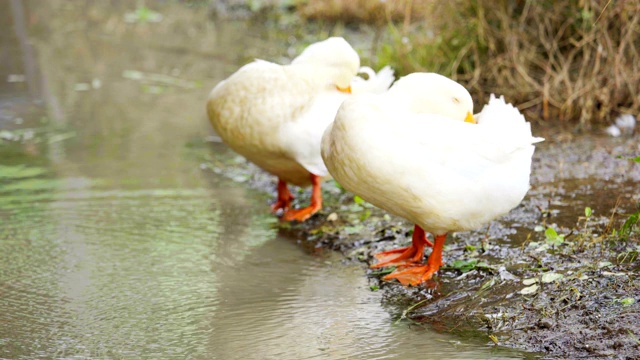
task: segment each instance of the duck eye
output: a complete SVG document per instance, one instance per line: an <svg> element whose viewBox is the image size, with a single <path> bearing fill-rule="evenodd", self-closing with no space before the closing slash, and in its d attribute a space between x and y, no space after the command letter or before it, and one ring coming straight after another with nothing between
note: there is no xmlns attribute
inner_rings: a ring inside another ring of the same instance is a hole
<svg viewBox="0 0 640 360"><path fill-rule="evenodd" d="M460 104L460 100L459 99L454 97L453 100L454 103L456 104Z"/></svg>

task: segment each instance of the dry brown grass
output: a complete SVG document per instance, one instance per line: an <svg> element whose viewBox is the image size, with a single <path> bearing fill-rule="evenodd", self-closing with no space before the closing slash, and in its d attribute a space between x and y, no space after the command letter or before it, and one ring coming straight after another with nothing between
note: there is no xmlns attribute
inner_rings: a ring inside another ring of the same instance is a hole
<svg viewBox="0 0 640 360"><path fill-rule="evenodd" d="M393 26L394 40L386 45L380 59L397 67L400 73L419 71L436 71L455 78L468 87L476 99L486 99L489 92L503 94L533 119L566 122L575 120L584 128L589 128L593 123L607 121L613 116L625 112L637 115L640 110L640 0L613 1L607 0L522 1L494 0L458 0L449 2L436 2L427 17L432 24L417 23L401 30Z"/></svg>
<svg viewBox="0 0 640 360"><path fill-rule="evenodd" d="M414 0L388 0L384 1L378 0L302 0L297 7L297 11L303 18L314 20L324 20L336 22L351 23L363 23L377 25L384 25L389 21L410 23L412 21L421 20L428 13L427 9L431 6L432 1Z"/></svg>

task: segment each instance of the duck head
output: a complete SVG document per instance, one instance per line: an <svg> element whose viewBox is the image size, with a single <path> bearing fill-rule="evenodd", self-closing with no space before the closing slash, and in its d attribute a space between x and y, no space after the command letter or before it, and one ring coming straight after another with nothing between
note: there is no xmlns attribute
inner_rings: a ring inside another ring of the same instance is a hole
<svg viewBox="0 0 640 360"><path fill-rule="evenodd" d="M389 90L388 96L395 102L404 106L406 110L414 113L435 114L445 116L454 120L473 122L473 102L470 94L462 85L444 76L434 73L413 73L399 79Z"/></svg>
<svg viewBox="0 0 640 360"><path fill-rule="evenodd" d="M348 91L352 80L356 76L360 66L360 60L358 54L344 38L340 37L332 37L323 41L317 42L310 45L297 57L292 61L291 65L306 65L318 68L323 68L327 71L319 71L318 74L324 76L328 76L330 81L341 91Z"/></svg>

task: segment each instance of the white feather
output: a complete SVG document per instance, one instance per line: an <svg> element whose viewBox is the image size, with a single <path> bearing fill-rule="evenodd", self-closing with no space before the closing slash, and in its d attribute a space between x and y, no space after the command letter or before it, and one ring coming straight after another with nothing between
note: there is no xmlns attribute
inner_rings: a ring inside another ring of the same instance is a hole
<svg viewBox="0 0 640 360"><path fill-rule="evenodd" d="M359 76L354 77L351 83L352 94L372 93L376 93L378 94L387 91L395 79L393 70L388 66L384 67L377 73L369 67L364 66L360 68L359 73L363 73L367 75L367 80Z"/></svg>
<svg viewBox="0 0 640 360"><path fill-rule="evenodd" d="M207 110L211 123L222 140L234 150L265 170L288 182L298 185L306 185L310 183L309 173L325 177L328 173L320 154L320 142L324 130L333 120L340 105L349 95L337 89L349 87L360 67L358 54L343 38L331 38L309 46L289 65L280 65L261 60L257 60L244 66L214 88L209 95ZM390 84L388 69L355 87L362 85L362 91L379 91L385 83Z"/></svg>
<svg viewBox="0 0 640 360"><path fill-rule="evenodd" d="M477 125L464 122L464 114L471 110L472 105L459 100L468 97L468 91L446 78L411 74L400 89L391 89L388 94L354 96L343 103L333 124L327 128L322 141L322 155L332 176L343 186L373 204L399 216L403 217L436 234L473 229L517 206L528 191L531 160L534 149L532 144L543 140L531 135L530 125L514 106L492 96L489 102L477 117ZM406 110L414 100L431 96L435 113L427 113L429 108L421 108L419 112ZM441 114L461 114L460 118L452 118Z"/></svg>

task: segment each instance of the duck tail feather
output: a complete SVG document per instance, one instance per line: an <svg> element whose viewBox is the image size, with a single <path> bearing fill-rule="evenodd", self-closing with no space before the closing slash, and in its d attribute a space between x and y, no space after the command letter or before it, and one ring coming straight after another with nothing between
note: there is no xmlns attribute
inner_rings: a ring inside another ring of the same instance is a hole
<svg viewBox="0 0 640 360"><path fill-rule="evenodd" d="M389 66L385 66L377 73L369 67L364 66L360 68L359 72L367 75L369 79L365 79L359 76L354 77L351 84L353 94L370 93L376 93L378 94L387 91L395 79L394 72Z"/></svg>
<svg viewBox="0 0 640 360"><path fill-rule="evenodd" d="M497 97L492 93L488 102L476 117L478 124L485 126L496 127L496 131L503 133L516 138L525 138L530 139L526 142L535 143L540 142L545 139L537 137L532 137L531 128L530 124L519 110L510 103L506 102L504 96Z"/></svg>

